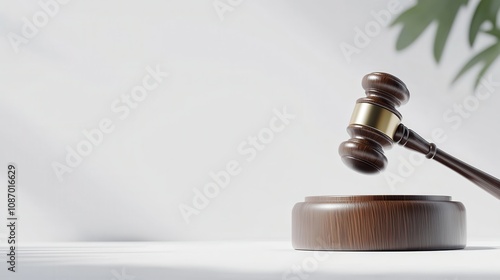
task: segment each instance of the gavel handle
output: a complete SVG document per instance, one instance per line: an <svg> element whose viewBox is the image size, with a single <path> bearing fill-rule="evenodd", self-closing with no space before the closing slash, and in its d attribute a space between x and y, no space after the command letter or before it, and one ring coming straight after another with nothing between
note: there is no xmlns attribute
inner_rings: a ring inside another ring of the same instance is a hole
<svg viewBox="0 0 500 280"><path fill-rule="evenodd" d="M460 160L437 148L435 144L428 142L412 130L401 124L397 128L393 138L395 142L405 147L423 154L429 159L433 159L455 171L471 181L498 199L500 199L500 180L466 163Z"/></svg>

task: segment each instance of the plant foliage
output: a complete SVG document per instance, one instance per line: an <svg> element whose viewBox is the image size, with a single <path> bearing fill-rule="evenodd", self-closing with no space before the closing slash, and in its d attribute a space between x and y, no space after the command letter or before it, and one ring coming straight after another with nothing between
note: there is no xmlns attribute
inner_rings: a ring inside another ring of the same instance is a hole
<svg viewBox="0 0 500 280"><path fill-rule="evenodd" d="M437 22L437 28L434 39L433 54L435 61L439 63L443 54L449 35L456 17L460 10L468 4L468 0L418 0L416 4L400 14L391 25L403 25L396 43L396 49L400 51L406 48L415 42L422 33L433 23ZM472 57L462 68L456 75L453 81L453 83L474 67L478 65L480 69L476 77L474 87L477 87L483 76L488 70L500 55L500 30L497 25L497 17L500 7L500 0L482 0L478 2L470 23L468 38L469 44L472 48L479 34L484 34L496 38L495 43L487 47Z"/></svg>

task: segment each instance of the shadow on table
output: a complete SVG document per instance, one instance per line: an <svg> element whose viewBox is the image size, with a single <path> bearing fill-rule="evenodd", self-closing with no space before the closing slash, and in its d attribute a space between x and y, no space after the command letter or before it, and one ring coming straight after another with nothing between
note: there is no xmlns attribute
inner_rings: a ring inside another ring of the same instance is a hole
<svg viewBox="0 0 500 280"><path fill-rule="evenodd" d="M481 246L468 246L462 250L472 251L489 250L495 250L500 248L497 247Z"/></svg>

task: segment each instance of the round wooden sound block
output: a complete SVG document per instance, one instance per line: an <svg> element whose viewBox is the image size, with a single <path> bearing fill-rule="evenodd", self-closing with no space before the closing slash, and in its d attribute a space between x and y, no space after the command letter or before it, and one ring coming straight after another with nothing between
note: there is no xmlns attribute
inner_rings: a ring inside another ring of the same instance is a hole
<svg viewBox="0 0 500 280"><path fill-rule="evenodd" d="M294 206L292 214L292 239L293 247L298 250L348 250L365 251L388 250L438 250L463 249L466 244L466 225L465 208L462 203L454 201L448 196L392 195L368 195L364 196L318 196L306 197L304 202L299 202Z"/></svg>

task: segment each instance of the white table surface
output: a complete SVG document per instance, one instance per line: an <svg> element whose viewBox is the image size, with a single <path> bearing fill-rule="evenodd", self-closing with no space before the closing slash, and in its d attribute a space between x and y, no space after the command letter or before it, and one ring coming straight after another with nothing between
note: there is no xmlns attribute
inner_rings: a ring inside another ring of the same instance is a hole
<svg viewBox="0 0 500 280"><path fill-rule="evenodd" d="M291 279L299 280L314 279L500 279L500 242L483 242L470 242L466 249L449 251L393 252L313 252L292 250L290 242L126 242L33 244L21 246L18 251L18 264L16 273L7 272L5 244L1 248L1 266L0 279L101 279L105 280L178 279Z"/></svg>

